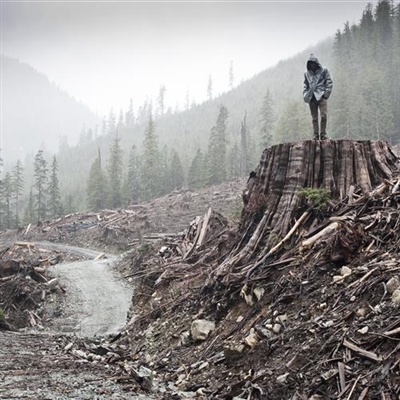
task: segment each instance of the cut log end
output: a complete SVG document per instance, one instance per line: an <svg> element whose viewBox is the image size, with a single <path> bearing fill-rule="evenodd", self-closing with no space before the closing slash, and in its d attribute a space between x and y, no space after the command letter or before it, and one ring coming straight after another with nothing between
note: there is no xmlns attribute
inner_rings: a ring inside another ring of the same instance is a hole
<svg viewBox="0 0 400 400"><path fill-rule="evenodd" d="M279 144L264 150L257 170L250 176L244 196L244 207L241 224L243 231L248 231L250 225L256 226L262 219L264 223L263 231L269 231L280 237L284 237L290 230L294 222L304 210L304 198L301 194L304 189L320 189L328 195L330 199L343 201L347 197L353 197L354 189L358 189L365 194L370 192L380 183L386 179L390 179L398 167L398 158L391 149L387 142L377 141L329 140L320 141L314 140Z"/></svg>

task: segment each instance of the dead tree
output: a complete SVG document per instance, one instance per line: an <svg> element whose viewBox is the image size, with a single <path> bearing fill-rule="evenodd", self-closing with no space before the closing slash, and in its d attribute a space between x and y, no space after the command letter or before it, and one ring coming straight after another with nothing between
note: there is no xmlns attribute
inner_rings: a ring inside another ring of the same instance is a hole
<svg viewBox="0 0 400 400"><path fill-rule="evenodd" d="M296 229L309 215L302 192L306 189L322 189L329 194L330 199L343 201L352 197L355 189L366 195L385 179L390 179L397 168L398 159L386 142L378 141L328 140L323 141L310 140L298 142L283 143L264 150L258 168L250 177L246 190L243 195L244 207L241 218L240 232L242 237L229 256L216 270L216 275L224 275L234 267L247 264L256 253L259 260L261 243L263 257L274 253L294 233Z"/></svg>

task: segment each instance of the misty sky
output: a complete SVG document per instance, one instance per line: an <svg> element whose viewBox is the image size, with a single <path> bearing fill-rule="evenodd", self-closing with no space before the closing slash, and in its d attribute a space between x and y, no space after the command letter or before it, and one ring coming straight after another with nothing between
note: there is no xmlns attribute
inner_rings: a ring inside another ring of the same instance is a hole
<svg viewBox="0 0 400 400"><path fill-rule="evenodd" d="M71 2L9 2L1 0L1 52L30 64L101 115L107 114L112 105L117 112L120 108L127 109L129 98L133 98L135 109L147 98L155 99L161 84L166 85L166 103L174 109L178 101L182 108L188 90L191 101L201 102L206 99L208 75L212 75L214 95L228 89L229 63L233 61L235 79L237 83L335 33L338 28L342 28L345 21L358 22L366 5L367 1L261 2L244 1L240 2Z"/></svg>

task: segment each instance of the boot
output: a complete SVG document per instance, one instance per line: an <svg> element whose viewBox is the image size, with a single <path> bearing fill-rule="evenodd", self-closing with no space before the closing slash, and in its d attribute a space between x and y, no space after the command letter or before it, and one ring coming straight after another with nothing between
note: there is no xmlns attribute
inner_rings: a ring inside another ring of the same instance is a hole
<svg viewBox="0 0 400 400"><path fill-rule="evenodd" d="M321 135L320 140L324 140L328 139L327 134L325 133L321 133Z"/></svg>
<svg viewBox="0 0 400 400"><path fill-rule="evenodd" d="M313 138L315 139L313 140L319 140L319 133L318 132L314 132Z"/></svg>

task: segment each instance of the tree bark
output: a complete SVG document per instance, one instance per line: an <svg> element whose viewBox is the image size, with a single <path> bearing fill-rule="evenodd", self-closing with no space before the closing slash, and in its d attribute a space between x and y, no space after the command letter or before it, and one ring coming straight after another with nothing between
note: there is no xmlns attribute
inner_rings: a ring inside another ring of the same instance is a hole
<svg viewBox="0 0 400 400"><path fill-rule="evenodd" d="M279 237L286 235L293 225L295 220L304 210L298 211L304 204L304 199L301 195L301 190L305 188L317 189L321 188L326 190L331 199L343 201L356 187L365 194L371 192L374 187L385 179L390 179L397 168L398 159L386 142L378 141L326 140L323 141L310 140L305 141L279 144L266 149L262 154L260 163L255 173L249 180L248 185L243 197L245 206L242 214L241 227L242 233L249 229L249 224L256 224L263 219L266 226Z"/></svg>

